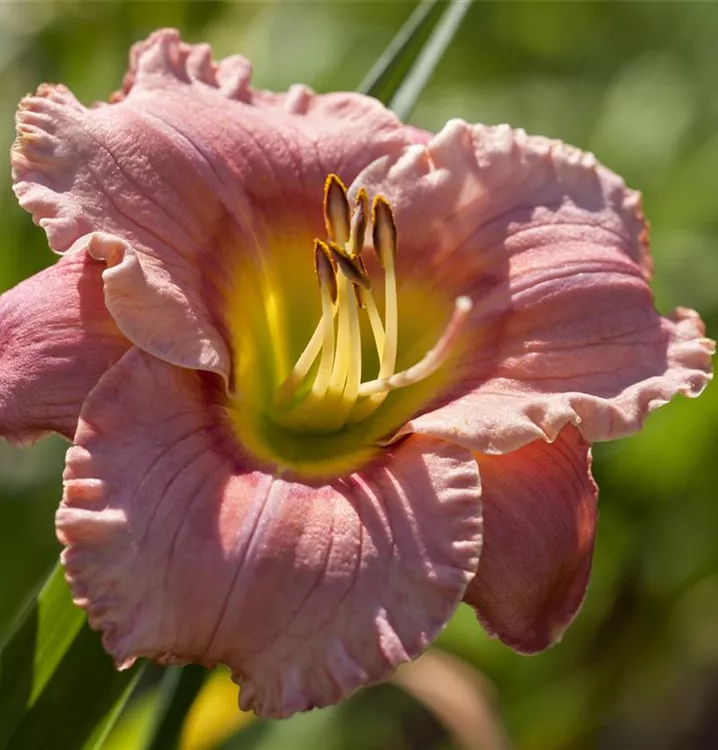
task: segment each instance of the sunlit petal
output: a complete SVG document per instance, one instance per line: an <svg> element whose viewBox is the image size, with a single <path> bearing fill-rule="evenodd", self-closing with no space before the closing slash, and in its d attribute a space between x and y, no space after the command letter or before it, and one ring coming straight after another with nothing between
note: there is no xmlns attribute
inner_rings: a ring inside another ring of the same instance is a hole
<svg viewBox="0 0 718 750"><path fill-rule="evenodd" d="M104 631L104 645L122 667L143 654L168 662L228 663L241 685L242 706L264 715L280 716L335 702L360 685L383 679L399 664L418 655L439 632L456 607L477 567L481 536L478 470L472 455L460 447L416 436L390 450L381 460L344 478L311 484L246 467L217 418L216 392L196 373L174 367L134 349L106 375L86 403L74 447L68 452L64 501L57 515L58 534L68 548L62 556L77 603L87 608L91 625Z"/></svg>
<svg viewBox="0 0 718 750"><path fill-rule="evenodd" d="M705 338L702 323L696 314L683 309L664 319L655 310L647 279L651 271L647 231L638 194L627 189L620 178L595 162L594 157L556 141L535 137L507 127L470 126L454 120L425 147L415 145L393 164L382 162L372 166L356 180L371 192L380 190L393 202L401 243L399 279L405 282L420 273L428 289L467 295L474 303L462 358L456 359L453 383L400 432L414 431L452 440L482 452L510 452L538 438L553 440L566 423L576 424L589 442L625 436L639 429L647 413L678 394L697 396L710 379L713 343Z"/></svg>
<svg viewBox="0 0 718 750"><path fill-rule="evenodd" d="M18 137L12 155L15 190L21 204L46 231L51 247L59 253L82 244L93 231L113 235L132 250L133 264L118 264L108 278L108 306L120 326L137 344L173 362L230 374L224 303L238 256L262 252L268 232L295 232L299 249L304 235L309 243L321 224L321 206L313 199L321 193L326 175L333 171L349 182L372 160L402 150L409 138L400 122L375 100L353 93L317 95L303 85L280 95L249 88L250 64L239 57L214 64L207 45L187 45L174 30L161 30L133 48L130 70L112 104L86 108L63 86L44 86L22 101L17 117ZM134 296L139 307L148 308L163 290L171 299L162 323L186 330L187 336L170 342L151 318L139 325L128 304L117 304L117 297ZM205 345L199 349L188 341L193 332ZM139 272L147 281L134 288L133 277Z"/></svg>

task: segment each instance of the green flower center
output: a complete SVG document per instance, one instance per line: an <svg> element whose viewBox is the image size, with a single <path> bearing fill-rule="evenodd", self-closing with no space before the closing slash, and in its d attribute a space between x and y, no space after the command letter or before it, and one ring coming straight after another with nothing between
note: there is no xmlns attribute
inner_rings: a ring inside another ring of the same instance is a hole
<svg viewBox="0 0 718 750"><path fill-rule="evenodd" d="M292 315L282 311L282 297L292 284L277 282L274 272L265 267L258 286L264 307L254 326L244 326L237 337L237 395L229 404L229 415L241 442L260 458L306 475L321 476L346 472L372 457L379 449L380 443L436 393L438 375L454 350L464 322L473 304L466 296L455 299L453 315L427 354L404 369L398 369L400 336L396 271L397 231L391 206L381 195L374 198L370 218L367 194L360 189L353 210L349 204L345 187L336 175L330 175L325 184L324 207L327 240L314 239L314 268L321 304L319 321L292 367L287 353L295 346L285 329L292 327ZM373 247L383 274L383 314L373 295L372 284L362 255L367 225L371 224ZM425 314L424 329L437 329L431 303L420 302L417 294L405 294ZM409 332L409 340L417 338L417 329ZM256 332L265 327L266 334Z"/></svg>

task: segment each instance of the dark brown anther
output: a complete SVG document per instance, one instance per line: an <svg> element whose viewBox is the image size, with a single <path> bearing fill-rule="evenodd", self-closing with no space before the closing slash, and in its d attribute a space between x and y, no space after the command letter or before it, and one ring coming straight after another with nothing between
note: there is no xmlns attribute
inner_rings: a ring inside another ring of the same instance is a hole
<svg viewBox="0 0 718 750"><path fill-rule="evenodd" d="M328 238L342 247L349 241L350 233L351 212L347 197L346 188L337 175L331 173L325 182L324 199L324 210L325 224Z"/></svg>
<svg viewBox="0 0 718 750"><path fill-rule="evenodd" d="M393 264L396 257L397 247L397 234L394 216L390 205L386 199L381 196L375 196L372 208L372 221L373 227L372 232L374 249L381 265L386 269L388 264Z"/></svg>
<svg viewBox="0 0 718 750"><path fill-rule="evenodd" d="M356 199L355 208L351 218L349 247L351 248L352 257L359 257L363 249L367 223L368 211L368 197L365 190L361 188L358 193Z"/></svg>
<svg viewBox="0 0 718 750"><path fill-rule="evenodd" d="M367 290L371 290L371 283L369 278L366 273L362 268L364 263L348 256L334 243L329 243L329 247L333 259L339 268L349 281Z"/></svg>
<svg viewBox="0 0 718 750"><path fill-rule="evenodd" d="M318 281L321 288L326 288L329 292L332 302L336 304L337 296L337 282L336 275L337 269L331 253L327 245L316 238L314 242L315 264L315 269Z"/></svg>

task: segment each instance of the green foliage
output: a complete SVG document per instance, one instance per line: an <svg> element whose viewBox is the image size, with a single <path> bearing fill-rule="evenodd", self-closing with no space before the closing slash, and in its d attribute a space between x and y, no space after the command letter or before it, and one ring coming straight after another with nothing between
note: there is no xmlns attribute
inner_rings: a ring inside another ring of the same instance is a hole
<svg viewBox="0 0 718 750"><path fill-rule="evenodd" d="M163 750L177 746L181 733L185 717L206 680L207 670L197 665L189 665L185 667L170 667L166 669L160 683L160 694L154 714L154 721L147 734L144 750Z"/></svg>
<svg viewBox="0 0 718 750"><path fill-rule="evenodd" d="M699 4L475 2L444 54L420 59L418 52L443 20L445 39L452 37L450 6L426 3L411 40L400 43L361 85L406 113L414 106L411 123L435 132L450 116L488 123L507 122L587 148L644 193L645 210L651 220L657 302L664 312L678 304L699 308L713 334L718 330L718 98L714 80L718 62L718 4ZM485 637L468 610L461 609L440 640L440 646L471 664L497 687L501 719L520 750L571 750L594 746L673 749L710 747L714 721L710 708L718 699L718 463L718 391L713 386L697 404L680 401L652 416L640 437L596 448L594 471L601 488L601 516L592 584L582 613L559 647L528 660ZM159 25L177 25L189 40L212 42L217 56L240 52L253 59L256 86L280 90L301 79L321 91L354 88L416 8L408 2L141 2L68 2L0 3L0 150L7 154L13 137L12 115L18 99L43 80L66 82L84 102L104 98L120 84L129 45ZM56 572L34 600L59 551L53 535L53 513L59 494L62 446L50 440L24 452L0 445L0 644L0 750L97 747L138 676L115 672ZM309 745L340 749L382 747L449 748L447 732L427 723L426 711L391 687L366 689L343 706L276 724L258 723L228 741L226 747L281 750ZM42 234L16 205L7 178L0 184L0 223L3 239L0 286L4 289L53 261ZM161 701L155 731L178 735L177 703ZM401 99L401 83L412 66L421 85ZM189 673L181 678L186 706L197 686ZM177 671L165 679L170 696ZM428 727L422 735L410 735L412 726Z"/></svg>
<svg viewBox="0 0 718 750"><path fill-rule="evenodd" d="M29 605L9 631L0 651L0 740L2 750L35 750L39 748L60 747L69 750L92 750L99 747L134 685L139 673L139 667L118 673L102 649L97 636L86 626L83 612L73 605L61 569L58 565L50 576L37 597Z"/></svg>
<svg viewBox="0 0 718 750"><path fill-rule="evenodd" d="M359 85L357 91L368 96L372 96L388 106L416 59L432 31L441 17L443 9L437 0L422 0L402 26Z"/></svg>
<svg viewBox="0 0 718 750"><path fill-rule="evenodd" d="M471 5L472 0L452 0L448 4L444 14L436 24L430 36L422 47L410 69L408 69L389 104L390 108L403 120L407 121L423 91L434 72L435 68L459 29L464 18Z"/></svg>

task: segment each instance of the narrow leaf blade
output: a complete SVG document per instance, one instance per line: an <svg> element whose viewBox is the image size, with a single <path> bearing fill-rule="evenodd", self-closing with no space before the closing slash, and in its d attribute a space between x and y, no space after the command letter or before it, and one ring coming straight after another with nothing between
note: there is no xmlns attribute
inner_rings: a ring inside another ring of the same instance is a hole
<svg viewBox="0 0 718 750"><path fill-rule="evenodd" d="M441 15L441 7L437 0L422 0L417 6L357 88L357 92L372 96L387 105L402 82L403 77L420 51L424 42Z"/></svg>
<svg viewBox="0 0 718 750"><path fill-rule="evenodd" d="M177 747L180 738L186 715L205 682L209 673L205 668L197 665L188 665L184 667L170 667L165 670L160 686L160 693L155 713L155 717L144 746L144 750L162 750Z"/></svg>
<svg viewBox="0 0 718 750"><path fill-rule="evenodd" d="M401 120L406 121L422 92L432 75L436 66L454 37L472 4L473 0L453 0L440 20L434 28L429 38L389 104L389 108L393 110Z"/></svg>
<svg viewBox="0 0 718 750"><path fill-rule="evenodd" d="M57 565L36 600L18 622L0 652L0 750L34 750L46 747L60 747L64 750L92 750L109 729L139 673L138 667L118 673L102 648L98 634L89 630L82 611L73 605L61 568Z"/></svg>

